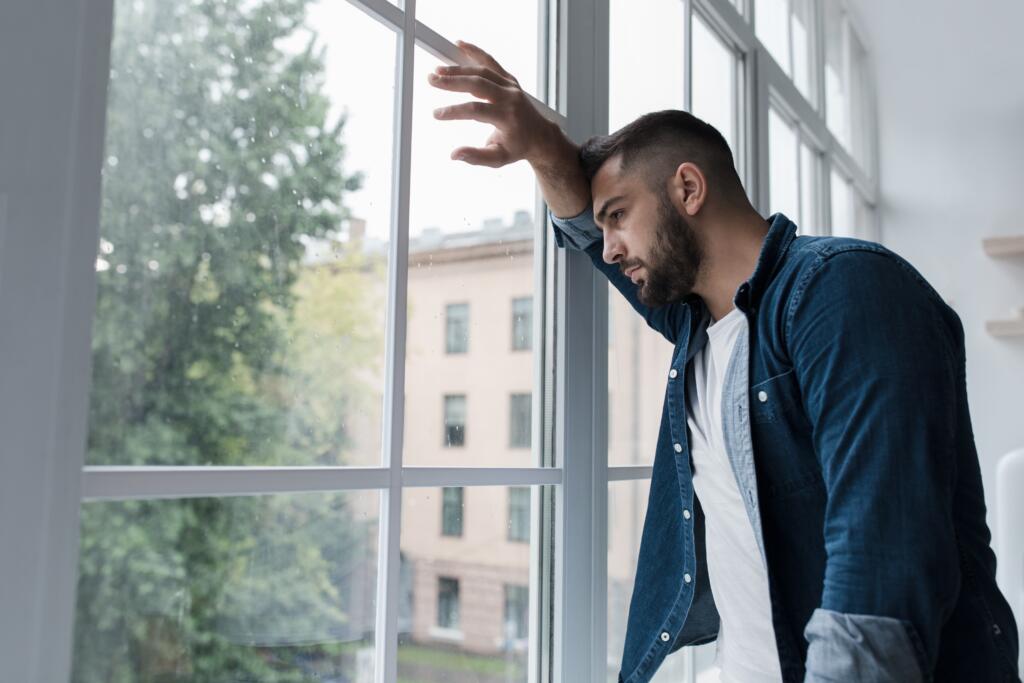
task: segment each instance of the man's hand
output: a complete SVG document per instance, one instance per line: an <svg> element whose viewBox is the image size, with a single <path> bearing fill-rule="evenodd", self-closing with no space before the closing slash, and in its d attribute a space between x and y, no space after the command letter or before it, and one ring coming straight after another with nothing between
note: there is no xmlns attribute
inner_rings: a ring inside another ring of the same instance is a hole
<svg viewBox="0 0 1024 683"><path fill-rule="evenodd" d="M458 40L457 45L471 64L464 66L441 66L428 76L429 83L440 89L471 94L479 99L434 110L434 117L441 120L474 120L494 125L494 130L483 147L458 147L450 157L470 164L497 168L525 159L534 169L546 201L555 215L568 217L580 213L590 202L590 189L579 165L576 146L565 135L557 125L549 121L535 108L515 77L510 74L490 55L475 45Z"/></svg>

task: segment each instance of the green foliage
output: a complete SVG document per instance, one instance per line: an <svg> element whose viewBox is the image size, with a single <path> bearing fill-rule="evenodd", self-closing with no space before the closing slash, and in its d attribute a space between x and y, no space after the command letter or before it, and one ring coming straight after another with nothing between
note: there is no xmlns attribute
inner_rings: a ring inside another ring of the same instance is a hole
<svg viewBox="0 0 1024 683"><path fill-rule="evenodd" d="M336 269L303 267L303 238L324 236L346 218L344 196L359 187L360 175L344 171L343 117L329 122L330 101L323 91L323 53L313 40L297 50L282 47L302 34L306 0L117 0L107 121L88 456L88 464L205 465L344 464L351 444L346 417L362 409L382 341L373 298L361 283L375 267L358 254L345 254ZM352 508L353 496L308 495L85 504L83 510L73 680L83 683L190 681L300 681L352 669L353 648L338 643L364 637L353 617L353 595L363 593L373 527Z"/></svg>

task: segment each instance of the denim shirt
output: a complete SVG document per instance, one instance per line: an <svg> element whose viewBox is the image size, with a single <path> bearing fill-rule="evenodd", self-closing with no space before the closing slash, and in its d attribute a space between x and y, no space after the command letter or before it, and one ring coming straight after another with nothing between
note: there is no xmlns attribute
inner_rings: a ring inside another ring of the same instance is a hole
<svg viewBox="0 0 1024 683"><path fill-rule="evenodd" d="M1018 633L1009 605L997 588L980 472L966 395L964 336L959 317L908 262L879 244L850 238L796 236L796 226L782 214L773 215L754 273L735 291L734 304L747 318L726 371L722 410L728 456L767 569L773 623L783 679L788 682L863 681L1017 681ZM640 303L635 285L616 266L603 263L601 234L589 209L569 220L552 217L557 245L584 251L648 324L674 344L619 678L621 683L649 682L666 656L682 647L715 640L720 622L707 576L703 511L694 493L686 413L686 369L706 341L710 314L698 296L657 308Z"/></svg>

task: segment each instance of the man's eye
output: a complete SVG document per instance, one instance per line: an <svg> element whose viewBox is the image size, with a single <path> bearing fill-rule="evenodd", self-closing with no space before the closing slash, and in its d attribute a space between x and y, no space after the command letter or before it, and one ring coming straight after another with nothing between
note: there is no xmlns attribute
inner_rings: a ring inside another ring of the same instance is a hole
<svg viewBox="0 0 1024 683"><path fill-rule="evenodd" d="M611 213L611 218L617 221L620 220L621 216L624 212L623 208L615 211Z"/></svg>

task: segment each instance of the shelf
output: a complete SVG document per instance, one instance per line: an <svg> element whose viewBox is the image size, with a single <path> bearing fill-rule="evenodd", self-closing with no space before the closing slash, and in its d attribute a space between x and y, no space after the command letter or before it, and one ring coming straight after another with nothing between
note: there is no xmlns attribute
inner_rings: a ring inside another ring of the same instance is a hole
<svg viewBox="0 0 1024 683"><path fill-rule="evenodd" d="M986 328L991 335L997 337L1020 337L1024 336L1024 315L1015 319L991 320L986 322Z"/></svg>
<svg viewBox="0 0 1024 683"><path fill-rule="evenodd" d="M1024 256L1024 235L1014 235L1012 236L990 237L982 240L984 250L990 257Z"/></svg>

